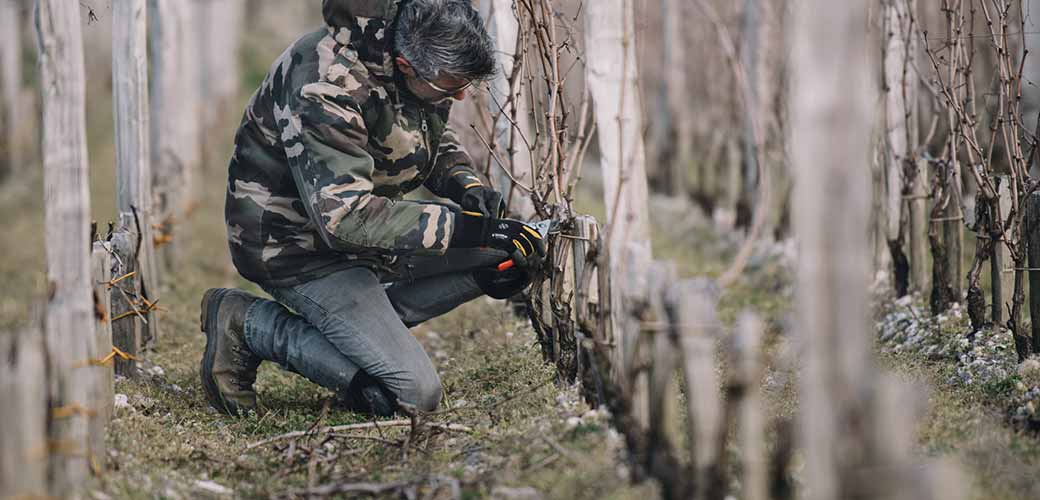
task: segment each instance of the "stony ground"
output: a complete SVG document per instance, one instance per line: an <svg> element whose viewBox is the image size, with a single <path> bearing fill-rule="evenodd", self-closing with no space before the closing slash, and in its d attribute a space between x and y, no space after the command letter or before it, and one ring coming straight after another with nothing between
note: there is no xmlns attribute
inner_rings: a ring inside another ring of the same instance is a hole
<svg viewBox="0 0 1040 500"><path fill-rule="evenodd" d="M973 476L973 499L1040 499L1040 444L1035 433L1040 427L1040 416L1036 413L1040 402L1040 361L1032 360L1018 365L1011 334L1005 329L989 329L981 331L972 338L967 335L970 329L966 312L959 308L935 317L930 316L927 308L918 297L906 297L896 301L884 300L878 310L878 339L882 363L920 384L929 395L928 408L919 425L919 448L924 455L955 455Z"/></svg>

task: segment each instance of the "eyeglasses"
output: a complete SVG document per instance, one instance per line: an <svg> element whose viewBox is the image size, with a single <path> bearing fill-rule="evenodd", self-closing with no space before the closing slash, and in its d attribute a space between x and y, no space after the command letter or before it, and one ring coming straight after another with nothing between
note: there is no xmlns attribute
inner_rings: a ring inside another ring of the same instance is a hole
<svg viewBox="0 0 1040 500"><path fill-rule="evenodd" d="M442 88L429 80L416 73L417 77L428 85L429 87L445 96L453 96L473 86L476 82L472 80L467 81L464 85L451 90Z"/></svg>

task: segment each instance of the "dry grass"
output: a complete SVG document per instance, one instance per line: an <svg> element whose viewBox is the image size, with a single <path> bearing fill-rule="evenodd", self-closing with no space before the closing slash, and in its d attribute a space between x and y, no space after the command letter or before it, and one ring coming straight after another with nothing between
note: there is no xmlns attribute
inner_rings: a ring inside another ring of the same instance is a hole
<svg viewBox="0 0 1040 500"><path fill-rule="evenodd" d="M436 498L447 494L446 482L434 483L430 478L446 477L458 481L466 498L484 498L500 487L529 487L549 498L650 498L656 495L653 485L628 486L618 440L602 415L590 415L572 390L555 387L526 322L519 320L501 303L479 300L414 330L435 360L445 386L445 407L453 411L434 418L471 427L473 433L424 434L404 445L407 429L394 429L335 438L325 444L315 438L247 449L249 444L285 432L309 429L314 423L335 424L360 422L359 415L325 408L329 393L299 377L265 364L257 385L268 414L235 420L216 414L204 402L196 371L203 343L197 324L199 297L210 286L241 286L257 293L256 288L237 277L228 260L222 219L224 160L229 155L231 127L225 127L197 188L201 204L189 224L180 228L182 257L164 295L164 334L149 360L163 370L139 379L118 381L116 392L127 396L129 406L118 409L109 434L108 472L94 482L95 491L116 498L192 498L211 495L208 480L230 489L235 497L265 497L334 481L387 483L401 480ZM987 393L956 388L943 382L950 367L890 356L886 365L933 387L929 411L920 426L921 454L958 456L973 474L975 499L1039 499L1040 441L1008 429ZM0 270L7 284L0 292L0 329L22 324L31 317L29 304L40 302L44 291L42 184L38 174L0 189L0 208L6 216L0 226L5 235ZM696 214L674 212L666 205L653 207L655 255L676 261L683 276L718 275L728 262L733 243L720 240ZM772 353L786 348L781 326L790 310L790 275L772 259L764 258L722 296L720 316L729 325L738 311L750 307L763 315L769 324ZM93 210L102 225L114 215L111 100L103 97L88 100ZM790 417L798 410L791 372L772 370L765 386L774 414ZM602 216L603 210L591 170L587 187L577 204L582 212ZM258 53L247 74L258 77L272 56ZM106 68L87 68L92 81L104 81Z"/></svg>

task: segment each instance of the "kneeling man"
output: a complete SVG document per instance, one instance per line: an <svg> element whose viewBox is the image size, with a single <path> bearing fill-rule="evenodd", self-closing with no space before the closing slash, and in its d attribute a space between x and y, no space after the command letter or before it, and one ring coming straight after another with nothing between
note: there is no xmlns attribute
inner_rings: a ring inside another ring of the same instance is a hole
<svg viewBox="0 0 1040 500"><path fill-rule="evenodd" d="M239 290L211 289L203 297L201 323L207 341L200 374L209 403L232 416L256 408L255 378L258 364L267 359L336 392L347 408L384 416L400 411L431 411L438 405L442 390L437 371L408 328L482 295L505 299L525 288L545 257L545 247L538 232L526 223L505 219L502 198L476 171L447 122L453 100L462 99L470 87L494 74L494 46L469 0L323 0L324 27L297 40L276 61L244 113L229 168L225 214L232 260L240 273L266 290L275 300L264 300ZM402 200L403 195L421 186L461 206ZM496 266L511 258L518 266L500 273Z"/></svg>

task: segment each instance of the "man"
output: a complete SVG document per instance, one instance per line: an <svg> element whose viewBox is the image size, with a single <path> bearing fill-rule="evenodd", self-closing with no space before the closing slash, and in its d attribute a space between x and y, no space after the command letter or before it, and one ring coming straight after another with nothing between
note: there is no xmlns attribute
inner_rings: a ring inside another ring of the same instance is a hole
<svg viewBox="0 0 1040 500"><path fill-rule="evenodd" d="M207 339L200 372L207 399L217 409L235 416L256 408L255 377L259 363L270 360L336 392L346 408L386 416L399 411L432 411L439 403L442 388L432 363L408 328L482 295L504 298L523 290L544 259L545 248L538 232L521 222L504 219L502 199L475 170L447 122L452 99L463 99L468 88L494 73L493 45L469 0L323 0L325 27L294 42L276 62L248 105L236 137L236 148L230 164L225 214L233 263L244 277L262 286L276 301L260 299L239 290L211 289L202 300L201 325ZM403 195L422 185L462 206L401 200ZM499 273L497 265L511 258L517 267Z"/></svg>

